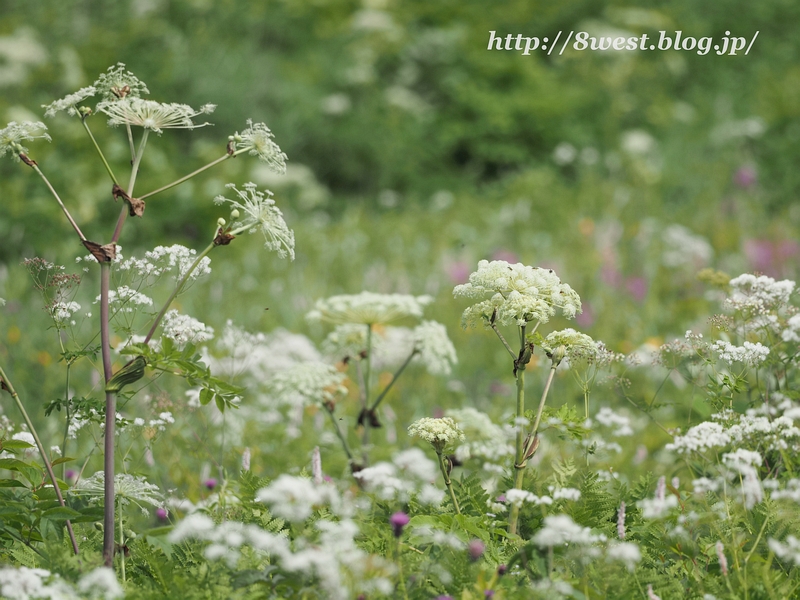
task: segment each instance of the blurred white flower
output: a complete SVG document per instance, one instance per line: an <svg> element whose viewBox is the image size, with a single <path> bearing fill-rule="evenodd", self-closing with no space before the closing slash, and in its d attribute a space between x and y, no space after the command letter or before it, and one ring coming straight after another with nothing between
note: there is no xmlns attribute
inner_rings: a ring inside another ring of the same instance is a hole
<svg viewBox="0 0 800 600"><path fill-rule="evenodd" d="M164 316L162 322L162 330L164 336L175 341L178 346L182 347L189 343L198 344L213 339L214 335L214 329L204 324L198 320L188 315L181 314L175 309L170 309Z"/></svg>
<svg viewBox="0 0 800 600"><path fill-rule="evenodd" d="M53 117L58 112L65 110L69 116L75 116L78 114L77 105L87 98L94 96L97 92L96 87L90 86L81 89L60 99L55 101L48 105L42 105L45 110L45 117Z"/></svg>
<svg viewBox="0 0 800 600"><path fill-rule="evenodd" d="M21 161L19 154L28 152L27 148L22 146L21 142L43 139L51 142L51 138L46 132L47 128L43 123L26 121L19 123L12 121L4 128L0 130L0 157L10 154L12 158L17 162Z"/></svg>
<svg viewBox="0 0 800 600"><path fill-rule="evenodd" d="M366 291L356 295L340 295L318 300L313 310L306 315L310 321L324 321L336 324L352 323L369 325L386 324L405 317L421 317L424 307L432 301L432 296L415 296L400 294L379 294Z"/></svg>
<svg viewBox="0 0 800 600"><path fill-rule="evenodd" d="M551 515L544 518L544 526L533 536L532 541L539 547L550 547L559 546L565 544L574 544L587 545L606 540L603 534L593 534L589 528L583 527L577 524L567 515Z"/></svg>

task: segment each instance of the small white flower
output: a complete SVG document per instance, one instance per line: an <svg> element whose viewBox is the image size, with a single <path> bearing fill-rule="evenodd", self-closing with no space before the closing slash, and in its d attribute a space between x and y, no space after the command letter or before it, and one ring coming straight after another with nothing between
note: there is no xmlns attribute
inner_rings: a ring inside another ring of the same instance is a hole
<svg viewBox="0 0 800 600"><path fill-rule="evenodd" d="M51 142L51 138L46 132L47 128L43 123L26 121L19 123L12 120L4 129L0 130L0 158L10 153L12 158L17 162L21 161L19 154L28 152L27 148L20 144L24 141L32 141L38 139L43 139Z"/></svg>
<svg viewBox="0 0 800 600"><path fill-rule="evenodd" d="M231 190L238 196L238 200L232 200L222 196L217 196L214 201L218 204L227 203L243 212L243 216L232 224L230 234L235 235L245 232L255 233L259 231L264 235L266 248L277 252L281 258L289 257L294 260L294 251L295 241L293 231L289 229L280 210L275 205L271 192L260 192L255 183L246 183L243 190L238 190L234 184L227 184L226 187Z"/></svg>
<svg viewBox="0 0 800 600"><path fill-rule="evenodd" d="M215 330L190 316L181 314L176 309L172 309L165 314L162 321L162 328L164 336L175 341L181 348L190 342L196 344L204 342L213 339Z"/></svg>
<svg viewBox="0 0 800 600"><path fill-rule="evenodd" d="M286 172L286 163L287 157L273 140L274 136L269 128L263 123L255 123L249 118L247 122L248 127L240 133L238 132L231 137L236 150L249 150L249 154L256 156L265 163L273 170L282 174Z"/></svg>
<svg viewBox="0 0 800 600"><path fill-rule="evenodd" d="M94 96L97 92L96 87L91 86L82 88L78 91L68 95L61 99L55 101L48 105L41 105L46 109L45 114L46 117L53 117L58 112L65 110L69 116L75 116L78 114L77 105L87 98Z"/></svg>
<svg viewBox="0 0 800 600"><path fill-rule="evenodd" d="M610 546L607 551L607 557L613 560L617 560L624 563L627 569L632 572L635 568L637 563L641 561L641 552L637 544L629 542L616 543Z"/></svg>
<svg viewBox="0 0 800 600"><path fill-rule="evenodd" d="M534 536L532 540L538 547L552 547L567 544L589 545L600 541L604 541L606 537L601 534L592 534L590 529L577 524L567 515L551 515L544 518L544 526Z"/></svg>
<svg viewBox="0 0 800 600"><path fill-rule="evenodd" d="M79 591L87 597L92 599L103 600L111 600L125 596L124 592L115 575L112 569L105 567L98 567L82 576L77 585Z"/></svg>
<svg viewBox="0 0 800 600"><path fill-rule="evenodd" d="M256 500L270 505L272 514L293 522L305 521L311 514L314 506L322 504L326 501L328 494L324 493L328 488L314 485L312 481L308 479L283 474L267 486L256 493Z"/></svg>
<svg viewBox="0 0 800 600"><path fill-rule="evenodd" d="M341 395L347 393L343 383L346 378L345 374L338 371L333 366L319 362L303 362L287 368L277 373L266 382L272 397L279 405L298 406L335 402Z"/></svg>
<svg viewBox="0 0 800 600"><path fill-rule="evenodd" d="M458 363L455 349L447 334L446 328L443 324L433 321L424 321L414 329L415 348L419 351L419 359L426 367L429 372L436 375L449 375L453 364Z"/></svg>
<svg viewBox="0 0 800 600"><path fill-rule="evenodd" d="M138 98L142 94L149 94L148 87L132 73L125 68L125 64L120 62L115 65L108 68L106 72L100 75L93 85L97 93L101 94L104 101L113 101L127 97L134 98Z"/></svg>
<svg viewBox="0 0 800 600"><path fill-rule="evenodd" d="M422 316L423 308L433 300L431 296L414 296L402 294L379 294L366 291L356 295L340 295L316 301L315 309L308 313L307 318L312 321L325 321L335 324L355 323L368 325L381 324L386 324L405 317L414 317L418 318Z"/></svg>
<svg viewBox="0 0 800 600"><path fill-rule="evenodd" d="M742 347L738 347L726 341L718 340L711 346L713 350L719 354L720 359L730 364L738 362L751 366L757 367L764 362L769 354L769 349L758 342L754 343L745 341Z"/></svg>
<svg viewBox="0 0 800 600"><path fill-rule="evenodd" d="M408 432L411 437L415 436L432 444L437 452L441 453L445 448L457 442L465 440L465 436L459 427L453 419L448 417L441 418L422 418L411 424L408 428Z"/></svg>

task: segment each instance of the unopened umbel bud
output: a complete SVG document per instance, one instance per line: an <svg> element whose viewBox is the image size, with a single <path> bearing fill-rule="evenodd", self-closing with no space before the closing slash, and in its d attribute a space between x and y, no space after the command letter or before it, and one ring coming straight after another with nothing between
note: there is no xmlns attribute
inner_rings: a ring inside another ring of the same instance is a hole
<svg viewBox="0 0 800 600"><path fill-rule="evenodd" d="M238 209L233 209L230 215L232 219L238 219L240 215L240 211L239 213Z"/></svg>
<svg viewBox="0 0 800 600"><path fill-rule="evenodd" d="M226 221L224 218L220 217L217 222L217 223L219 227L223 227L226 225Z"/></svg>
<svg viewBox="0 0 800 600"><path fill-rule="evenodd" d="M566 355L566 346L560 345L553 351L550 357L554 366L558 366Z"/></svg>

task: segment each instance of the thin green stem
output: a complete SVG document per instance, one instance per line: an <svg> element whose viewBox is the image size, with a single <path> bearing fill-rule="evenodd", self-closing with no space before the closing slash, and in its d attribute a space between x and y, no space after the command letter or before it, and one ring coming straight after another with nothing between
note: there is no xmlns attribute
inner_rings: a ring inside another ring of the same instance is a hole
<svg viewBox="0 0 800 600"><path fill-rule="evenodd" d="M378 396L369 410L372 411L376 410L399 377L410 363L414 356L419 353L419 350L415 348L394 374L392 379Z"/></svg>
<svg viewBox="0 0 800 600"><path fill-rule="evenodd" d="M115 184L119 185L118 181L91 131L89 127L85 117L81 117L81 121L94 146L110 177Z"/></svg>
<svg viewBox="0 0 800 600"><path fill-rule="evenodd" d="M441 452L437 450L437 455L439 464L444 480L444 482L448 490L456 512L459 516L461 513L460 509L447 468L444 462L444 458Z"/></svg>
<svg viewBox="0 0 800 600"><path fill-rule="evenodd" d="M58 194L52 185L36 163L32 163L31 166L43 180L50 191L55 198L73 228L81 240L82 241L86 240L86 238L66 207Z"/></svg>
<svg viewBox="0 0 800 600"><path fill-rule="evenodd" d="M764 522L752 547L744 559L745 569L747 566L747 564L757 547L769 521L768 515L764 518Z"/></svg>
<svg viewBox="0 0 800 600"><path fill-rule="evenodd" d="M114 486L115 472L114 454L115 450L115 438L116 394L112 392L106 392L106 407L104 437L104 532L103 547L104 565L110 568L113 566L114 551L115 509L115 490ZM113 377L113 369L110 348L109 313L109 296L111 267L109 262L102 262L101 267L100 322L101 336L101 351L104 373L105 384Z"/></svg>
<svg viewBox="0 0 800 600"><path fill-rule="evenodd" d="M143 343L146 344L151 340L157 328L172 302L182 289L192 274L196 269L200 263L215 247L214 241L201 252L180 280L155 319Z"/></svg>
<svg viewBox="0 0 800 600"><path fill-rule="evenodd" d="M372 328L371 324L367 324L366 353L364 375L364 406L369 408L371 372L372 344ZM365 467L368 463L368 449L370 433L371 416L366 411L363 416L363 426L364 430L362 436L362 457Z"/></svg>
<svg viewBox="0 0 800 600"><path fill-rule="evenodd" d="M149 129L144 129L138 151L136 153L133 162L128 187L126 191L129 196L133 197L136 180L141 162L148 138L149 133ZM112 238L111 242L116 243L119 239L124 224L128 215L129 210L127 204L123 203L120 214Z"/></svg>
<svg viewBox="0 0 800 600"><path fill-rule="evenodd" d="M231 154L226 154L221 157L190 173L164 186L163 186L138 198L142 200L177 186L204 171L224 161L229 158L234 157L249 149L244 149Z"/></svg>
<svg viewBox="0 0 800 600"><path fill-rule="evenodd" d="M129 144L131 159L131 165L134 162L136 154L135 145L132 130L130 124L126 124L126 129L127 137Z"/></svg>
<svg viewBox="0 0 800 600"><path fill-rule="evenodd" d="M324 408L326 412L329 416L334 427L334 430L342 444L344 450L348 458L352 463L353 459L353 456L351 451L337 420L336 419L332 408L327 404L323 404Z"/></svg>
<svg viewBox="0 0 800 600"><path fill-rule="evenodd" d="M21 413L30 433L33 437L38 450L44 464L60 505L64 507L65 503L55 475L50 462L36 430L15 389L1 366L0 368L0 382L2 382L2 388L8 391ZM66 525L74 553L77 555L79 551L77 543L72 527L71 522L67 520Z"/></svg>
<svg viewBox="0 0 800 600"><path fill-rule="evenodd" d="M397 541L396 550L396 554L398 567L399 583L403 596L404 600L408 600L408 596L406 583L402 563L401 554L400 550L401 546L400 538L398 537Z"/></svg>
<svg viewBox="0 0 800 600"><path fill-rule="evenodd" d="M499 330L494 322L490 322L490 326L496 334L501 342L509 353L513 360L517 360L517 354L515 354L510 346L502 334Z"/></svg>
<svg viewBox="0 0 800 600"><path fill-rule="evenodd" d="M118 508L119 518L119 541L121 564L121 575L123 586L126 582L126 574L125 553L124 549L125 545L123 523L123 519L121 507L121 502Z"/></svg>
<svg viewBox="0 0 800 600"><path fill-rule="evenodd" d="M66 418L63 439L61 449L61 455L66 458L67 455L67 448L70 418L70 400L69 395L70 373L72 361L70 359L66 364L65 398L65 408ZM62 478L66 479L66 462L62 467Z"/></svg>
<svg viewBox="0 0 800 600"><path fill-rule="evenodd" d="M523 365L521 369L517 371L516 381L517 387L517 397L516 401L517 419L519 421L517 425L515 451L515 480L514 489L521 489L524 475L524 438L523 427L521 420L524 415L524 382L525 366ZM509 519L509 534L517 534L518 523L520 507L515 503L511 511Z"/></svg>
<svg viewBox="0 0 800 600"><path fill-rule="evenodd" d="M552 365L539 404L534 422L529 433L531 441L537 434L546 401L557 367L557 365Z"/></svg>

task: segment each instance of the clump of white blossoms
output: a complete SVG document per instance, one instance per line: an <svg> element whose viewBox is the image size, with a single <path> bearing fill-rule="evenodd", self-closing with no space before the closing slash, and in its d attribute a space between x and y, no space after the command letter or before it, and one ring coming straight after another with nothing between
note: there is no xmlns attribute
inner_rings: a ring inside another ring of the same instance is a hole
<svg viewBox="0 0 800 600"><path fill-rule="evenodd" d="M145 516L151 513L141 504L149 504L158 508L162 508L165 502L158 486L150 483L143 477L139 477L126 474L117 474L114 479L115 496L122 506L132 503L139 507ZM88 478L81 479L77 485L71 489L71 493L81 496L87 496L90 503L100 503L104 497L104 471L98 471Z"/></svg>
<svg viewBox="0 0 800 600"><path fill-rule="evenodd" d="M462 316L462 323L464 327L480 324L487 327L493 322L522 326L533 321L545 323L559 311L569 319L581 312L581 304L579 296L569 285L562 283L553 270L527 266L519 263L513 265L505 261L493 261L481 260L478 265L478 270L470 275L468 283L456 286L454 292L455 297L488 298L466 309Z"/></svg>
<svg viewBox="0 0 800 600"><path fill-rule="evenodd" d="M440 375L449 375L453 364L458 363L455 349L447 334L446 328L443 324L433 321L424 321L413 330L415 346L419 359L426 367L430 373Z"/></svg>
<svg viewBox="0 0 800 600"><path fill-rule="evenodd" d="M608 407L602 407L595 416L595 420L604 426L613 429L612 435L616 437L631 436L634 432L631 426L631 422L629 417L617 413Z"/></svg>
<svg viewBox="0 0 800 600"><path fill-rule="evenodd" d="M423 451L417 448L411 448L396 454L391 463L387 462L380 462L374 465L355 472L354 476L366 490L383 500L394 500L406 503L413 494L420 503L437 506L442 502L444 494L432 484L438 474L438 465L426 457Z"/></svg>
<svg viewBox="0 0 800 600"><path fill-rule="evenodd" d="M209 122L195 123L192 119L200 115L212 113L216 106L212 104L203 105L200 109L195 109L188 105L176 103L165 103L133 97L127 97L121 100L105 101L98 104L97 110L109 116L108 123L111 126L125 125L138 126L161 135L164 129L193 129L209 125Z"/></svg>
<svg viewBox="0 0 800 600"><path fill-rule="evenodd" d="M53 319L61 325L63 325L72 318L75 313L81 309L81 305L79 303L72 301L68 302L58 301L53 304L50 308Z"/></svg>
<svg viewBox="0 0 800 600"><path fill-rule="evenodd" d="M234 149L239 151L246 150L252 155L257 157L275 171L282 174L286 172L286 164L287 156L273 140L274 136L270 129L263 123L255 123L249 118L247 122L248 127L240 133L238 132L228 138Z"/></svg>
<svg viewBox="0 0 800 600"><path fill-rule="evenodd" d="M150 94L149 90L144 82L140 81L134 74L125 68L125 64L120 62L113 66L108 68L106 72L100 75L93 85L97 93L101 94L104 101L111 101L128 97L137 98L144 94Z"/></svg>
<svg viewBox="0 0 800 600"><path fill-rule="evenodd" d="M234 192L238 199L230 199L221 195L213 199L216 204L229 203L231 210L239 213L227 232L231 235L237 235L244 232L255 233L260 232L264 235L266 248L277 252L281 258L289 257L294 260L294 252L295 240L293 231L289 229L280 210L275 205L271 192L261 192L253 182L242 185L244 190L238 190L234 183L225 186Z"/></svg>
<svg viewBox="0 0 800 600"><path fill-rule="evenodd" d="M306 520L312 513L315 506L330 505L334 509L338 508L341 500L335 488L331 486L317 486L309 479L282 474L266 487L259 490L256 495L256 500L269 505L272 514L292 522L298 522Z"/></svg>
<svg viewBox="0 0 800 600"><path fill-rule="evenodd" d="M658 519L662 517L672 509L678 506L678 499L674 494L666 495L666 481L663 475L658 481L654 498L646 498L636 503L642 511L642 517L646 519Z"/></svg>
<svg viewBox="0 0 800 600"><path fill-rule="evenodd" d="M453 419L465 434L466 442L457 446L455 450L455 458L462 463L472 458L485 460L484 469L493 470L492 466L502 464L504 460L514 454L514 447L509 441L513 438L514 433L513 429L495 424L487 414L470 407L460 409L450 409L446 411L446 416Z"/></svg>
<svg viewBox="0 0 800 600"><path fill-rule="evenodd" d="M124 592L122 587L119 583L113 570L106 567L98 567L82 576L77 585L77 589L84 597L93 599L104 600L110 600L124 597Z"/></svg>
<svg viewBox="0 0 800 600"><path fill-rule="evenodd" d="M623 563L629 571L634 571L636 564L640 562L642 558L640 549L637 544L630 542L621 542L612 544L608 547L606 555L607 559L619 561Z"/></svg>
<svg viewBox="0 0 800 600"><path fill-rule="evenodd" d="M382 368L399 366L413 353L412 362L423 364L430 374L437 375L449 375L452 371L452 366L458 362L455 349L443 324L426 320L414 328L386 326L374 331L370 342L374 364ZM345 323L336 326L322 343L323 354L335 359L360 359L366 356L367 342L367 333L363 324Z"/></svg>
<svg viewBox="0 0 800 600"><path fill-rule="evenodd" d="M315 404L335 404L336 400L347 391L343 384L346 378L345 374L340 372L333 366L320 362L302 362L274 374L267 383L271 398L279 405L298 406L305 406Z"/></svg>
<svg viewBox="0 0 800 600"><path fill-rule="evenodd" d="M153 306L153 299L127 286L123 285L114 290L110 290L108 297L109 306L113 307L119 312L135 312L133 305L140 306ZM101 296L97 296L94 302L96 304L101 301Z"/></svg>
<svg viewBox="0 0 800 600"><path fill-rule="evenodd" d="M177 309L171 309L164 316L162 322L162 328L164 336L174 341L181 347L190 342L196 344L211 340L214 336L214 329L206 325L193 317L179 313Z"/></svg>
<svg viewBox="0 0 800 600"><path fill-rule="evenodd" d="M432 444L437 453L441 454L445 448L451 446L457 442L461 442L465 440L465 436L455 421L449 417L444 417L440 418L422 418L411 424L408 428L408 434L413 437L417 437Z"/></svg>
<svg viewBox="0 0 800 600"><path fill-rule="evenodd" d="M196 258L197 251L178 244L170 246L156 246L153 250L145 252L144 258L140 259L133 257L119 261L117 268L121 271L125 271L142 278L157 278L166 273L174 272L174 278L179 281L190 269ZM204 275L211 274L209 257L204 257L189 276L191 280L195 280Z"/></svg>
<svg viewBox="0 0 800 600"><path fill-rule="evenodd" d="M548 357L552 360L554 365L558 365L565 357L572 361L581 361L589 363L593 362L598 352L597 344L592 338L571 328L552 332L545 337L541 344Z"/></svg>
<svg viewBox="0 0 800 600"><path fill-rule="evenodd" d="M593 534L590 529L577 524L567 515L552 515L544 517L544 526L533 536L532 541L541 548L560 546L565 544L590 545L599 542L605 541L606 537L602 534Z"/></svg>
<svg viewBox="0 0 800 600"><path fill-rule="evenodd" d="M753 343L746 340L741 348L723 340L718 340L710 347L719 355L720 359L730 364L738 362L750 366L756 367L763 363L769 354L769 349L758 342Z"/></svg>
<svg viewBox="0 0 800 600"><path fill-rule="evenodd" d="M93 96L97 93L97 89L93 86L89 86L81 89L76 92L69 94L63 98L55 101L48 105L41 105L46 109L44 113L46 117L54 117L59 111L66 111L69 116L78 116L78 105L84 100Z"/></svg>
<svg viewBox="0 0 800 600"><path fill-rule="evenodd" d="M800 566L800 540L793 535L789 535L782 544L778 539L769 538L768 545L772 552L781 559L793 563L797 566Z"/></svg>
<svg viewBox="0 0 800 600"><path fill-rule="evenodd" d="M800 314L796 314L788 319L785 329L781 333L782 339L787 342L791 342L800 343Z"/></svg>
<svg viewBox="0 0 800 600"><path fill-rule="evenodd" d="M701 452L711 449L720 449L732 446L761 452L795 450L800 450L800 429L795 426L793 420L785 415L772 419L762 416L746 414L742 415L729 412L712 414L713 421L706 421L692 427L683 435L676 435L673 441L665 446L667 450L673 450L679 453Z"/></svg>
<svg viewBox="0 0 800 600"><path fill-rule="evenodd" d="M787 305L795 288L795 282L790 280L777 281L769 276L757 276L750 274L743 274L730 280L731 293L726 302L726 306L734 310L745 311L754 314L763 314L770 311L779 309Z"/></svg>
<svg viewBox="0 0 800 600"><path fill-rule="evenodd" d="M432 302L433 298L427 295L417 296L402 294L379 294L365 291L355 295L339 295L317 301L314 309L307 314L307 318L311 321L323 321L335 324L351 323L368 325L385 324L407 317L421 318L424 307Z"/></svg>
<svg viewBox="0 0 800 600"><path fill-rule="evenodd" d="M20 162L19 153L28 153L28 149L22 145L22 141L32 141L38 139L43 139L51 142L51 138L46 132L47 128L43 123L26 121L19 123L12 121L4 128L0 130L0 158L9 153L15 161Z"/></svg>
<svg viewBox="0 0 800 600"><path fill-rule="evenodd" d="M69 598L74 596L68 584L56 574L52 574L47 570L39 568L30 568L23 566L17 568L5 566L0 569L0 595L9 600L26 600L36 598Z"/></svg>

